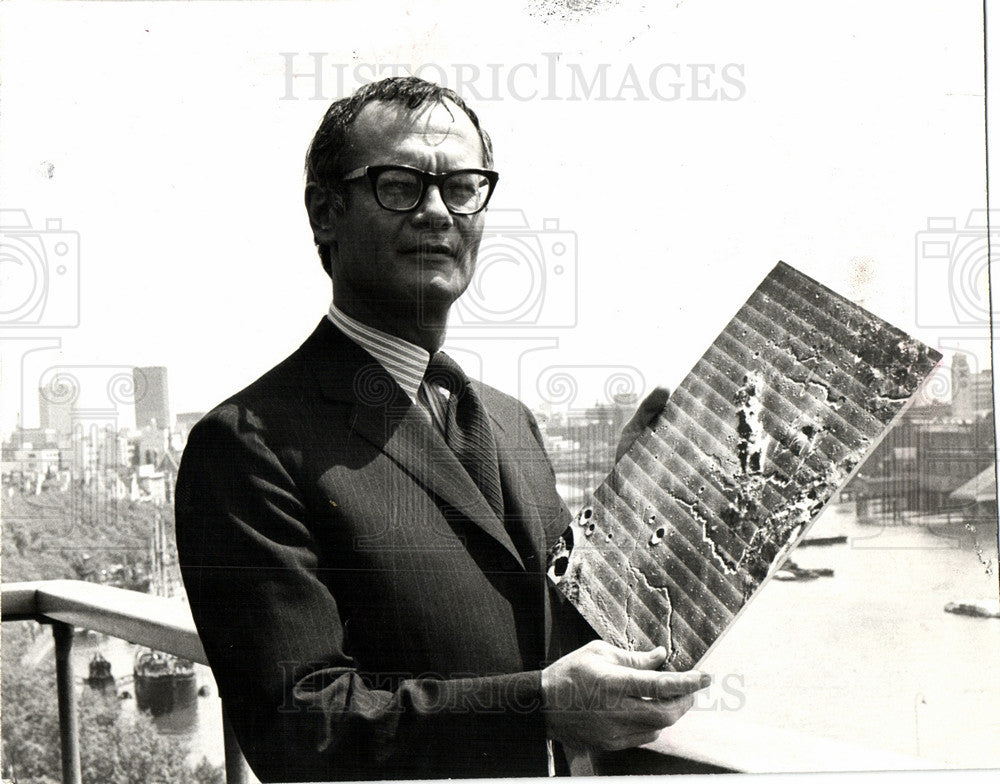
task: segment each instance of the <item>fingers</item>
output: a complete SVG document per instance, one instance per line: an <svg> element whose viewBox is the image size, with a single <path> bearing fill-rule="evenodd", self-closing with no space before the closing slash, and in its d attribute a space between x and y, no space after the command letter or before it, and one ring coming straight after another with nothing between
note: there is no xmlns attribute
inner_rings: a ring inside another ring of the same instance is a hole
<svg viewBox="0 0 1000 784"><path fill-rule="evenodd" d="M697 671L690 671L681 673L659 672L621 668L609 674L608 684L624 695L653 700L663 700L691 694L710 685L712 677Z"/></svg>
<svg viewBox="0 0 1000 784"><path fill-rule="evenodd" d="M695 700L694 695L687 695L676 700L669 706L669 720L665 726L671 726L675 723L688 711L693 708Z"/></svg>
<svg viewBox="0 0 1000 784"><path fill-rule="evenodd" d="M660 729L644 731L608 738L602 750L605 751L619 751L644 745L654 742L659 737Z"/></svg>
<svg viewBox="0 0 1000 784"><path fill-rule="evenodd" d="M657 670L665 661L667 656L666 649L661 646L645 652L624 650L605 643L600 643L600 648L596 650L616 664L630 669L651 670Z"/></svg>
<svg viewBox="0 0 1000 784"><path fill-rule="evenodd" d="M664 672L659 669L666 661L667 653L663 646L644 652L622 650L601 641L594 641L554 662L542 671L543 710L551 738L592 748L616 749L642 745L656 739L659 730L675 723L694 703L693 693L709 685L711 678L700 672Z"/></svg>
<svg viewBox="0 0 1000 784"><path fill-rule="evenodd" d="M632 699L622 704L622 711L619 717L623 724L636 731L658 730L673 725L694 705L694 695L685 695L661 700L650 700Z"/></svg>
<svg viewBox="0 0 1000 784"><path fill-rule="evenodd" d="M650 699L662 700L691 694L710 685L711 676L696 670L684 672L662 672L658 671L666 660L667 650L662 646L643 652L620 649L603 642L598 641L590 644L590 649L609 660L613 666L607 672L602 673L605 683L622 695Z"/></svg>
<svg viewBox="0 0 1000 784"><path fill-rule="evenodd" d="M641 403L636 413L637 420L641 416L642 427L648 425L655 415L659 413L666 406L671 392L667 388L660 386L656 386L650 393Z"/></svg>
<svg viewBox="0 0 1000 784"><path fill-rule="evenodd" d="M636 411L624 427L616 451L616 463L625 454L638 436L663 409L667 403L670 393L667 388L658 386L643 400Z"/></svg>
<svg viewBox="0 0 1000 784"><path fill-rule="evenodd" d="M688 695L661 702L638 700L629 712L627 719L619 723L615 730L606 734L600 746L605 750L618 750L635 747L654 742L664 728L672 726L693 706L694 700L693 696Z"/></svg>

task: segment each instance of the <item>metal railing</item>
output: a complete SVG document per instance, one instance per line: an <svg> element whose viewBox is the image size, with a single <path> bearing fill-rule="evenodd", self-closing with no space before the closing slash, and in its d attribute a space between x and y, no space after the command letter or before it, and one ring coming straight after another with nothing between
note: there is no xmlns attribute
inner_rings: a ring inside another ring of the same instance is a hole
<svg viewBox="0 0 1000 784"><path fill-rule="evenodd" d="M58 708L61 750L62 780L65 784L81 784L81 775L76 685L71 658L74 628L85 628L203 664L208 663L187 605L166 598L83 581L54 580L49 581L3 584L0 602L3 622L32 620L52 625L55 647ZM254 781L228 721L223 713L226 779L228 784L249 784Z"/></svg>
<svg viewBox="0 0 1000 784"><path fill-rule="evenodd" d="M70 655L75 627L89 629L204 664L208 664L188 608L174 600L82 581L56 580L2 585L0 601L3 622L31 620L52 625L54 633L63 784L80 784L81 778L75 680ZM635 773L704 773L741 772L758 773L893 770L918 770L936 767L933 761L882 751L790 731L752 725L714 711L691 711L676 725L663 733L658 741L598 766L598 772L607 775ZM223 713L226 776L228 784L249 784L256 781L246 763L230 726Z"/></svg>

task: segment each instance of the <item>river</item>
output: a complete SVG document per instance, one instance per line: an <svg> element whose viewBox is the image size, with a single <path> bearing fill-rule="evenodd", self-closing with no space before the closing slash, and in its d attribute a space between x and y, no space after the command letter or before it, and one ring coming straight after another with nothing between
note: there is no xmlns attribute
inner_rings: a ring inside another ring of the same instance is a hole
<svg viewBox="0 0 1000 784"><path fill-rule="evenodd" d="M943 612L948 601L998 597L996 526L980 539L981 555L970 540L945 539L920 526L881 527L859 524L850 504L831 505L809 533L809 537L847 535L847 544L795 549L791 558L802 568L831 567L835 575L804 582L769 581L700 667L715 676L716 685L699 707L735 711L747 722L795 730L875 748L924 757L951 766L1000 768L1000 619L969 617Z"/></svg>

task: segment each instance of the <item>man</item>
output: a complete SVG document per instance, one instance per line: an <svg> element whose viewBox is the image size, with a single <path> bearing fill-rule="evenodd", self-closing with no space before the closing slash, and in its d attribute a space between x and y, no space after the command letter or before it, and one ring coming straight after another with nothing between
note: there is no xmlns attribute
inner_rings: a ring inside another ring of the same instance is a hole
<svg viewBox="0 0 1000 784"><path fill-rule="evenodd" d="M334 291L330 312L295 354L208 414L192 431L183 457L176 494L177 539L186 590L224 705L249 763L262 780L473 777L547 774L552 740L576 750L628 748L648 742L690 708L693 692L708 684L700 673L658 673L665 651L626 653L598 641L577 647L594 635L545 582L545 551L569 522L534 419L522 404L492 388L465 380L438 351L444 341L448 311L472 279L487 204L496 183L489 138L457 94L418 79L400 78L372 84L330 107L308 151L305 200L314 237Z"/></svg>

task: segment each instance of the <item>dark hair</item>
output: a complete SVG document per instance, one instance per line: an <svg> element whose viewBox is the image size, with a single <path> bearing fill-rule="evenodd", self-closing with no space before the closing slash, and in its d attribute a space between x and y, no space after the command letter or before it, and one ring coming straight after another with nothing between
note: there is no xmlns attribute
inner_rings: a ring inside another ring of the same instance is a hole
<svg viewBox="0 0 1000 784"><path fill-rule="evenodd" d="M335 102L329 107L307 150L305 166L306 182L318 184L344 196L340 177L347 173L342 170L344 152L349 142L349 129L358 115L365 106L375 101L401 105L412 111L431 103L443 104L446 99L459 107L471 120L481 139L485 166L490 169L493 164L492 143L488 134L481 126L476 114L455 91L416 77L409 76L388 78L362 86L353 95ZM329 247L317 243L317 248L324 270L331 275L331 263Z"/></svg>

